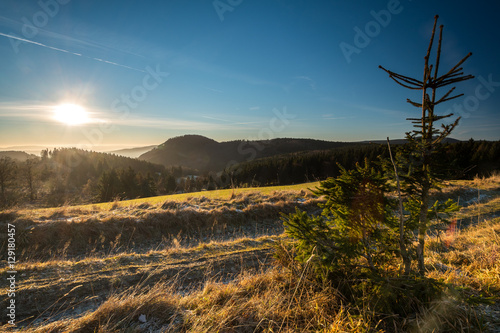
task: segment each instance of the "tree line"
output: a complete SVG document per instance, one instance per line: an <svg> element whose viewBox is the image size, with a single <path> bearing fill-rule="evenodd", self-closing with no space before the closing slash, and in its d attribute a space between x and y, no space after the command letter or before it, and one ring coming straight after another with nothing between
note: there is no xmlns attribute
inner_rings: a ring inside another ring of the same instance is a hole
<svg viewBox="0 0 500 333"><path fill-rule="evenodd" d="M44 207L109 201L119 199L128 199L173 193L180 190L186 183L175 181L188 171L179 167L167 169L163 166L135 159L112 154L100 153L72 148L58 148L51 150L43 150L40 157L32 157L23 162L6 157L0 158L0 207L4 207L27 204Z"/></svg>
<svg viewBox="0 0 500 333"><path fill-rule="evenodd" d="M340 176L340 165L350 171L358 163L366 159L370 162L389 159L387 146L380 144L361 144L359 145L327 150L280 155L239 164L218 173L207 173L201 174L191 169L180 167L167 168L161 165L111 154L100 153L71 148L64 148L42 151L41 157L34 157L22 162L5 157L0 159L0 206L4 207L9 206L27 204L46 207L67 204L78 204L130 199L183 192L189 192L237 187L280 185L287 185L327 179L327 178ZM471 139L467 141L442 144L444 153L435 157L443 178L448 179L470 179L476 176L487 176L496 170L500 170L500 141L476 141Z"/></svg>
<svg viewBox="0 0 500 333"><path fill-rule="evenodd" d="M354 168L356 163L360 163L367 159L370 163L389 159L389 152L386 144L361 144L357 146L320 151L297 153L266 158L240 164L224 171L222 178L232 178L235 185L241 187L250 186L287 185L312 181L323 180L329 177L336 177L340 175L341 166L349 170ZM445 179L471 179L476 176L487 176L496 170L500 170L500 141L476 141L472 139L465 141L441 144L444 154L433 156L441 177Z"/></svg>

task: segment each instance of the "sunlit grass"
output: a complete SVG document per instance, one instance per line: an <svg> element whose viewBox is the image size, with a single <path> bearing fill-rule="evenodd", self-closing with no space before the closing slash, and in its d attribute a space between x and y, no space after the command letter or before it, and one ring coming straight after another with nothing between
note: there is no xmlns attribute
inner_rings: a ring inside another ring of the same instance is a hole
<svg viewBox="0 0 500 333"><path fill-rule="evenodd" d="M33 210L29 209L22 209L18 211L25 213L29 212L41 215L50 216L58 213L62 214L67 213L73 214L112 210L121 207L137 206L143 204L154 206L160 205L166 201L184 202L192 198L200 198L228 200L233 196L251 193L257 193L263 195L270 195L276 192L285 191L304 191L309 192L310 189L314 189L319 186L320 182L310 182L301 184L280 186L258 187L227 189L195 192L176 194L158 196L143 198L119 201L100 203L82 205L47 208L42 208Z"/></svg>
<svg viewBox="0 0 500 333"><path fill-rule="evenodd" d="M428 245L430 249L438 249L429 251L428 262L431 266L435 265L440 270L431 272L430 276L441 279L445 282L464 287L472 288L487 296L492 296L500 294L500 218L496 218L479 223L477 226L465 229L457 233L449 233L440 240L434 238L429 240Z"/></svg>
<svg viewBox="0 0 500 333"><path fill-rule="evenodd" d="M285 269L269 262L259 264L258 269L241 269L242 265L263 251L269 259L273 245L286 238L283 234L251 237L236 233L232 239L209 239L187 244L181 241L186 234L172 233L171 238L159 247L143 252L135 251L133 247L114 252L112 247L102 254L87 253L86 257L78 259L58 257L42 262L34 260L19 263L17 267L21 284L19 300L37 294L43 296L37 305L42 308L60 298L59 311L65 311L73 302L100 297L101 302L78 316L67 318L52 317L53 323L38 323L25 332L123 331L138 332L160 331L179 332L365 332L388 331L402 332L423 331L485 331L489 328L500 327L500 320L493 315L498 307L490 304L500 301L500 217L494 217L500 213L499 178L455 182L451 191L443 190L442 196L450 194L471 200L455 217L473 223L464 223L461 230L445 232L439 238L428 238L426 253L427 277L436 279L447 286L442 296L420 312L407 317L377 313L368 294L354 305L348 303L337 287L320 284L308 275L307 265ZM99 218L103 228L123 217L143 221L132 225L143 229L143 238L148 237L148 221L157 218L168 220L171 212L196 214L186 216L186 226L201 212L200 227L194 228L198 239L206 218L217 220L221 224L225 213L229 213L227 222L245 225L247 220L237 221L233 220L245 213L259 221L265 219L285 202L308 202L311 198L307 189L317 187L319 182L291 186L197 192L85 206L65 207L37 212L37 216L54 220L79 215L93 214ZM472 201L478 188L488 194L478 202ZM186 290L182 281L188 275L195 287ZM229 280L223 278L223 271L233 274ZM263 215L262 210L270 208L274 209Z"/></svg>
<svg viewBox="0 0 500 333"><path fill-rule="evenodd" d="M171 201L182 202L187 200L190 198L195 198L204 197L208 199L217 199L228 200L233 196L241 194L256 193L263 195L269 195L279 191L297 191L313 189L319 186L319 182L313 182L311 183L307 183L294 185L262 187L256 188L243 188L227 189L186 193L152 197L121 201L119 203L120 206L135 205L146 203L153 205L167 201ZM105 209L117 203L103 203L95 205Z"/></svg>
<svg viewBox="0 0 500 333"><path fill-rule="evenodd" d="M256 237L266 234L277 234L283 232L283 226L280 220L280 213L291 213L298 206L308 210L315 210L322 199L314 197L307 189L308 184L288 187L271 187L261 192L248 189L202 192L171 196L166 196L97 205L65 207L49 210L45 209L17 211L8 212L2 217L20 226L17 235L17 248L26 260L46 261L52 258L82 256L130 251L144 251L156 246L160 247L191 244L213 240L230 239L249 236Z"/></svg>

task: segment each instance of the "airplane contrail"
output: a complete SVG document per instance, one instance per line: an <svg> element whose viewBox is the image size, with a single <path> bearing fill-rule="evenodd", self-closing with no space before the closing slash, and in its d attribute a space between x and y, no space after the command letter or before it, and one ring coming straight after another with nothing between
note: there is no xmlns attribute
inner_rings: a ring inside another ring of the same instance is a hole
<svg viewBox="0 0 500 333"><path fill-rule="evenodd" d="M77 56L83 57L97 61L120 67L121 67L141 72L146 73L146 71L132 67L105 60L103 59L86 56L81 54L58 48L37 42L23 38L2 33L0 33L0 36L2 36L13 39L28 43L47 48L57 51L66 53L71 54Z"/></svg>

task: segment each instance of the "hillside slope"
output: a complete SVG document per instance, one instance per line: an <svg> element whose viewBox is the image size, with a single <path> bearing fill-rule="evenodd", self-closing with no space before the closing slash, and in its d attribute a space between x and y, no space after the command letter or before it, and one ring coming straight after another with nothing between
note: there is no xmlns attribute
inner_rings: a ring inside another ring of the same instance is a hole
<svg viewBox="0 0 500 333"><path fill-rule="evenodd" d="M156 145L151 145L149 146L139 147L122 149L110 151L105 153L107 153L114 154L126 157L135 158L136 158L145 153L157 147Z"/></svg>
<svg viewBox="0 0 500 333"><path fill-rule="evenodd" d="M0 158L7 157L11 158L11 159L23 162L30 158L35 158L38 156L31 154L29 154L23 151L0 151Z"/></svg>
<svg viewBox="0 0 500 333"><path fill-rule="evenodd" d="M310 139L294 139L284 138L268 140L254 141L237 140L235 141L219 142L199 135L187 135L174 138L168 140L154 149L141 155L139 159L154 163L161 164L168 167L173 166L180 166L199 170L200 171L220 171L233 164L265 157L269 157L283 154L306 151L323 150L331 149L348 146L353 146L360 143L334 142Z"/></svg>
<svg viewBox="0 0 500 333"><path fill-rule="evenodd" d="M7 316L0 323L0 330L32 332L224 332L357 332L361 331L412 332L434 331L453 332L497 332L500 325L499 273L500 225L500 180L499 176L475 181L452 181L441 191L432 194L435 199L459 198L464 208L453 217L457 219L457 229L451 229L439 236L429 235L427 250L427 276L449 287L434 304L418 313L399 314L375 313L367 306L362 308L348 304L338 288L324 287L311 280L303 267L296 271L281 268L273 257L282 246L283 226L279 212L291 212L296 207L317 215L321 199L313 197L307 190L309 183L301 190L261 193L259 188L253 192L219 196L219 191L199 193L188 199L178 201L175 195L158 202L146 200L100 205L0 212L0 234L6 239L7 222L16 226L16 251L24 253L16 264L16 328L7 324ZM0 291L3 300L9 300L7 287ZM5 264L0 273L6 275L9 267Z"/></svg>

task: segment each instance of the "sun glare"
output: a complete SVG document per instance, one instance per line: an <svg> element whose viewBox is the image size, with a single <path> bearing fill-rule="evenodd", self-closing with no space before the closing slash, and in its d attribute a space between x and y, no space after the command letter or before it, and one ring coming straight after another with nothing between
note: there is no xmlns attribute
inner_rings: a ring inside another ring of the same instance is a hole
<svg viewBox="0 0 500 333"><path fill-rule="evenodd" d="M55 107L54 112L54 119L67 125L73 126L78 125L84 124L90 121L88 113L82 106L74 104L62 104Z"/></svg>

